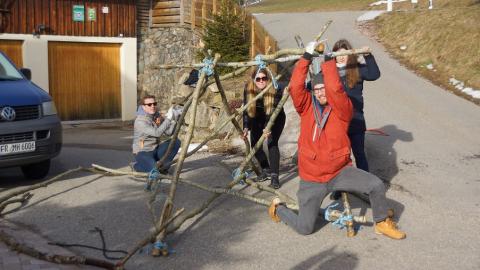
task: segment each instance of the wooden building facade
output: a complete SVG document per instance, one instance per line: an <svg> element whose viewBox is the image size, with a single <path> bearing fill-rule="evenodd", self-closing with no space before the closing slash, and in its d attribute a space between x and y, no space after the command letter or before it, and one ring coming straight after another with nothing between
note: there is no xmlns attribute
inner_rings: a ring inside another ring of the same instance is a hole
<svg viewBox="0 0 480 270"><path fill-rule="evenodd" d="M24 67L32 69L32 81L50 93L57 107L58 112L62 120L82 120L115 119L130 120L135 117L137 94L137 45L136 0L107 0L85 1L57 0L18 0L10 3L2 13L2 25L3 33L0 33L0 49L9 56L18 67Z"/></svg>
<svg viewBox="0 0 480 270"><path fill-rule="evenodd" d="M39 33L37 34L60 35L75 36L128 37L135 37L136 33L136 5L134 0L73 1L69 0L18 0L13 2L8 13L5 17L5 26L2 30L6 33L27 34ZM74 17L83 13L83 18Z"/></svg>

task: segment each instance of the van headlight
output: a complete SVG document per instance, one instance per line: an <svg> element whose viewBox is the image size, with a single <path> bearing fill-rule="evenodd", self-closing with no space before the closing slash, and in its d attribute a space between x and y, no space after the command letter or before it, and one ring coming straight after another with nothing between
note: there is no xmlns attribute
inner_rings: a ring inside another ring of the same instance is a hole
<svg viewBox="0 0 480 270"><path fill-rule="evenodd" d="M57 111L53 101L49 101L47 102L43 102L42 105L43 116L56 115L57 113Z"/></svg>

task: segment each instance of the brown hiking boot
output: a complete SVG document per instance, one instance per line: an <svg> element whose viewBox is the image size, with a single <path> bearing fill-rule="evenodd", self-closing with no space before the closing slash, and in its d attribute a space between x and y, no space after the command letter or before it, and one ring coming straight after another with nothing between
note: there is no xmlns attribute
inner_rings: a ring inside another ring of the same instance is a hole
<svg viewBox="0 0 480 270"><path fill-rule="evenodd" d="M405 233L398 230L395 223L391 218L388 218L383 221L375 224L375 229L374 229L376 234L382 234L396 240L404 239L407 235Z"/></svg>
<svg viewBox="0 0 480 270"><path fill-rule="evenodd" d="M280 217L276 214L276 210L277 206L281 203L281 200L277 197L273 199L270 206L268 210L268 212L272 220L277 223L280 222Z"/></svg>

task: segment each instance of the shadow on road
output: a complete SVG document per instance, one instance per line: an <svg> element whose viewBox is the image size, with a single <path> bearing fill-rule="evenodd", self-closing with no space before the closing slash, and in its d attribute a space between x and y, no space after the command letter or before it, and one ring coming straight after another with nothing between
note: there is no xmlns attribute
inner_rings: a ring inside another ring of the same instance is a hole
<svg viewBox="0 0 480 270"><path fill-rule="evenodd" d="M316 255L310 257L304 261L291 268L293 270L307 270L320 269L324 270L333 269L354 269L357 267L359 259L355 254L348 252L336 252L336 246L328 249L320 252Z"/></svg>
<svg viewBox="0 0 480 270"><path fill-rule="evenodd" d="M412 133L398 128L396 125L387 125L377 129L385 133L385 135L381 135L367 131L366 141L365 144L366 152L370 167L370 171L381 179L387 184L390 184L393 178L398 174L399 170L397 158L397 153L394 146L397 141L411 142L413 141L413 137Z"/></svg>

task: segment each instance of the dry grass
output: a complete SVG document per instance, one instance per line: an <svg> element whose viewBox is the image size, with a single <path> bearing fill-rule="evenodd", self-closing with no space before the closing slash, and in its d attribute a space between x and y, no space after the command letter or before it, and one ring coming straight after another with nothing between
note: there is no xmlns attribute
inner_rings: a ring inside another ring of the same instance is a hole
<svg viewBox="0 0 480 270"><path fill-rule="evenodd" d="M372 3L372 0L264 0L259 4L249 7L248 10L255 13L271 13L294 12L328 11L347 10L364 10L369 9L368 4Z"/></svg>
<svg viewBox="0 0 480 270"><path fill-rule="evenodd" d="M438 0L434 2L436 9L432 10L419 9L402 12L395 12L382 16L375 21L376 25L378 38L389 50L395 56L408 66L431 80L444 86L448 86L448 79L453 76L457 79L465 82L467 86L480 90L480 1L464 0L452 1ZM426 69L425 65L432 63L436 71ZM407 46L406 51L399 48L403 45Z"/></svg>

